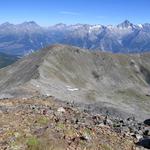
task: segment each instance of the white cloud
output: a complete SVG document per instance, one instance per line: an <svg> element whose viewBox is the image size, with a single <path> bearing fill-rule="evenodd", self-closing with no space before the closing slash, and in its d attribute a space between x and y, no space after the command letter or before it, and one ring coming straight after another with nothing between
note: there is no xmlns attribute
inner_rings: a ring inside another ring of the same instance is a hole
<svg viewBox="0 0 150 150"><path fill-rule="evenodd" d="M70 11L61 11L60 14L67 15L71 15L75 16L79 15L79 13Z"/></svg>

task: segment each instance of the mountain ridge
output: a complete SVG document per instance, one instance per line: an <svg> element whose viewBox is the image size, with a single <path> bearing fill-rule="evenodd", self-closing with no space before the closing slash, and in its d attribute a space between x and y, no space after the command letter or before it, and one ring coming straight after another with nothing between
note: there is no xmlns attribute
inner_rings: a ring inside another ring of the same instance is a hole
<svg viewBox="0 0 150 150"><path fill-rule="evenodd" d="M13 55L18 55L22 56L27 54L33 51L36 51L42 48L49 46L49 45L58 43L61 44L65 44L73 46L77 46L81 48L90 49L91 51L95 50L104 51L109 51L115 53L138 53L150 51L150 24L146 23L145 24L135 25L127 20L119 24L114 26L110 25L106 26L99 24L95 25L83 24L67 25L62 23L47 27L43 27L39 25L34 21L26 22L19 24L15 25L7 22L0 25L0 52Z"/></svg>
<svg viewBox="0 0 150 150"><path fill-rule="evenodd" d="M25 57L14 64L5 68L0 70L0 83L1 89L0 93L2 98L21 97L29 97L38 94L50 96L51 95L61 100L66 101L73 101L79 103L88 103L98 108L94 108L99 111L104 109L106 106L113 115L120 115L126 117L130 115L134 115L140 119L146 118L150 115L149 108L149 94L150 78L149 80L150 70L149 61L150 53L139 54L133 55L129 54L125 55L121 54L115 54L103 52L93 52L83 49L77 47L73 47L64 45L53 45L42 50Z"/></svg>

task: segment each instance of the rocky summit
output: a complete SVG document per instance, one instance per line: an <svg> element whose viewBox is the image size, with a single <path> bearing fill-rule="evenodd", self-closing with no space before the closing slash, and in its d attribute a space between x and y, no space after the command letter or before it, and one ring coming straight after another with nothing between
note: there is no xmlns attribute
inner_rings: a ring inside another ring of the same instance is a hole
<svg viewBox="0 0 150 150"><path fill-rule="evenodd" d="M86 110L83 111L78 107L72 103L64 102L58 100L53 97L37 96L31 98L25 99L21 99L1 100L0 115L0 149L5 150L43 150L85 150L83 149L92 150L143 150L142 146L149 149L149 141L144 144L142 143L148 135L148 127L141 123L136 122L133 118L129 118L125 121L118 119L114 120L110 117L98 114L96 115L87 113Z"/></svg>
<svg viewBox="0 0 150 150"><path fill-rule="evenodd" d="M136 148L140 148L140 146L136 146L137 139L136 139L129 134L123 134L125 133L122 129L122 133L117 132L113 129L118 128L112 123L114 122L104 116L98 115L92 115L84 111L82 111L77 107L71 103L67 103L61 102L57 100L52 97L34 97L27 99L17 99L5 100L7 99L1 101L0 112L0 149L3 150L27 150L25 149L32 150L77 150L75 149L81 150L85 149L92 150L135 150Z"/></svg>

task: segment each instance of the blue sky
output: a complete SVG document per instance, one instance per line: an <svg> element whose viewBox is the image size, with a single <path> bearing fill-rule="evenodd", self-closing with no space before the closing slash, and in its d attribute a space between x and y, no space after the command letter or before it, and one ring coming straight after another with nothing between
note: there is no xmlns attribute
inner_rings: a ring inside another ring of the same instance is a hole
<svg viewBox="0 0 150 150"><path fill-rule="evenodd" d="M7 21L13 23L20 23L26 21L32 21L32 20L43 26L47 26L58 23L74 24L76 23L99 24L117 24L125 20L126 19L134 23L142 23L149 22L150 24L150 0L1 0L0 3L0 23L7 22Z"/></svg>

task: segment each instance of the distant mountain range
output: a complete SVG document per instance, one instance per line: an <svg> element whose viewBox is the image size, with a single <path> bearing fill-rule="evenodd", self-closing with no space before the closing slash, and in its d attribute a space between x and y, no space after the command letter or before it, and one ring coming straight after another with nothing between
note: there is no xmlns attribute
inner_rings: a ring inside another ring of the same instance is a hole
<svg viewBox="0 0 150 150"><path fill-rule="evenodd" d="M150 24L147 23L143 24L135 25L126 20L124 22L118 25L114 26L110 25L106 26L98 24L99 25L79 24L71 25L61 24L57 24L53 26L47 27L42 27L32 21L30 22L25 22L21 24L14 25L7 22L0 25L0 52L13 55L22 55L20 56L26 55L32 52L52 44L58 43L71 45L93 50L108 51L115 53L130 53L145 52L150 51Z"/></svg>

